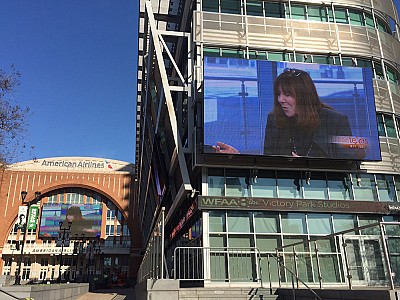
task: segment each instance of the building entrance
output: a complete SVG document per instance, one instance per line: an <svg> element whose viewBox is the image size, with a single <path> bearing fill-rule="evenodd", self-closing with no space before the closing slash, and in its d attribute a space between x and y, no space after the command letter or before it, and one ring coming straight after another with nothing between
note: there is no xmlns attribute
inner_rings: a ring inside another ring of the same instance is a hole
<svg viewBox="0 0 400 300"><path fill-rule="evenodd" d="M354 284L381 284L385 282L388 277L385 275L386 271L383 254L384 253L380 238L361 236L359 237L345 237L345 248L346 254L342 257L347 257L348 269L349 273Z"/></svg>

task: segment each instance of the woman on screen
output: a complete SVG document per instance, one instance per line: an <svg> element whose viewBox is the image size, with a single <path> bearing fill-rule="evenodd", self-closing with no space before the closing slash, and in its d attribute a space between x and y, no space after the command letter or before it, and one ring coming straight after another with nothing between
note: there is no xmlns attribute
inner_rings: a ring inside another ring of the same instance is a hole
<svg viewBox="0 0 400 300"><path fill-rule="evenodd" d="M347 147L340 139L344 139L352 137L352 131L347 116L336 111L327 105L320 101L316 88L311 78L307 72L299 69L285 69L277 78L274 84L274 107L272 112L268 116L265 133L264 148L264 155L302 156L335 158L350 159L362 159L366 156L364 149Z"/></svg>
<svg viewBox="0 0 400 300"><path fill-rule="evenodd" d="M363 159L366 154L361 145L352 145L346 140L352 138L352 131L347 116L342 114L320 101L315 85L307 72L299 69L285 69L277 78L274 84L274 104L273 111L268 114L264 143L264 155L273 155L299 157L319 157L349 159ZM218 153L240 154L238 150L230 145L218 141L213 150Z"/></svg>
<svg viewBox="0 0 400 300"><path fill-rule="evenodd" d="M97 231L92 228L93 222L84 218L83 218L81 209L77 206L71 206L67 209L66 214L66 221L72 223L71 227L71 231L73 234L78 233L76 234L89 233L94 233Z"/></svg>

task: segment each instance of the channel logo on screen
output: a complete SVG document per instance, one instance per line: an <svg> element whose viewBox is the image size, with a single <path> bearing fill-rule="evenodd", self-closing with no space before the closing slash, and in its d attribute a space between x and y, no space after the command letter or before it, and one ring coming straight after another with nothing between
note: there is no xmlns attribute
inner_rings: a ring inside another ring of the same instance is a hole
<svg viewBox="0 0 400 300"><path fill-rule="evenodd" d="M367 148L369 143L369 139L367 137L349 136L336 136L332 138L332 143L339 144L346 148L352 148L363 149Z"/></svg>

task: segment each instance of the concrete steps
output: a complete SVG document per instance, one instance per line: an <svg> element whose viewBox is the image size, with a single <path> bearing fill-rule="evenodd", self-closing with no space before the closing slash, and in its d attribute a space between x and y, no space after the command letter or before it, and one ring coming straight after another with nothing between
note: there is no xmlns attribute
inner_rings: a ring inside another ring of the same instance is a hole
<svg viewBox="0 0 400 300"><path fill-rule="evenodd" d="M8 285L10 285L11 281L13 281L15 277L14 276L6 275L0 275L0 287Z"/></svg>
<svg viewBox="0 0 400 300"><path fill-rule="evenodd" d="M179 288L179 300L211 300L224 299L247 300L276 300L279 295L271 295L269 289L259 288L253 288L245 287L241 288L235 287L219 287L215 288ZM275 293L275 291L272 292Z"/></svg>

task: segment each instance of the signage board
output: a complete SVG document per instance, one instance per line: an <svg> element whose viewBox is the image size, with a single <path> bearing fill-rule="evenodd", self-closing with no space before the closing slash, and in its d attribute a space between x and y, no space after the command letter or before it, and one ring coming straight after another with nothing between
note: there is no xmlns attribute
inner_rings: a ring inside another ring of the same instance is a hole
<svg viewBox="0 0 400 300"><path fill-rule="evenodd" d="M36 229L37 224L38 220L39 212L39 206L35 205L31 206L30 207L29 212L28 223L28 227L27 225L28 230L32 230Z"/></svg>
<svg viewBox="0 0 400 300"><path fill-rule="evenodd" d="M333 213L354 213L387 214L400 213L400 207L387 202L355 201L331 200L290 199L282 198L266 198L244 197L205 196L199 196L199 209L221 209L267 211L299 211L308 212L306 211Z"/></svg>

